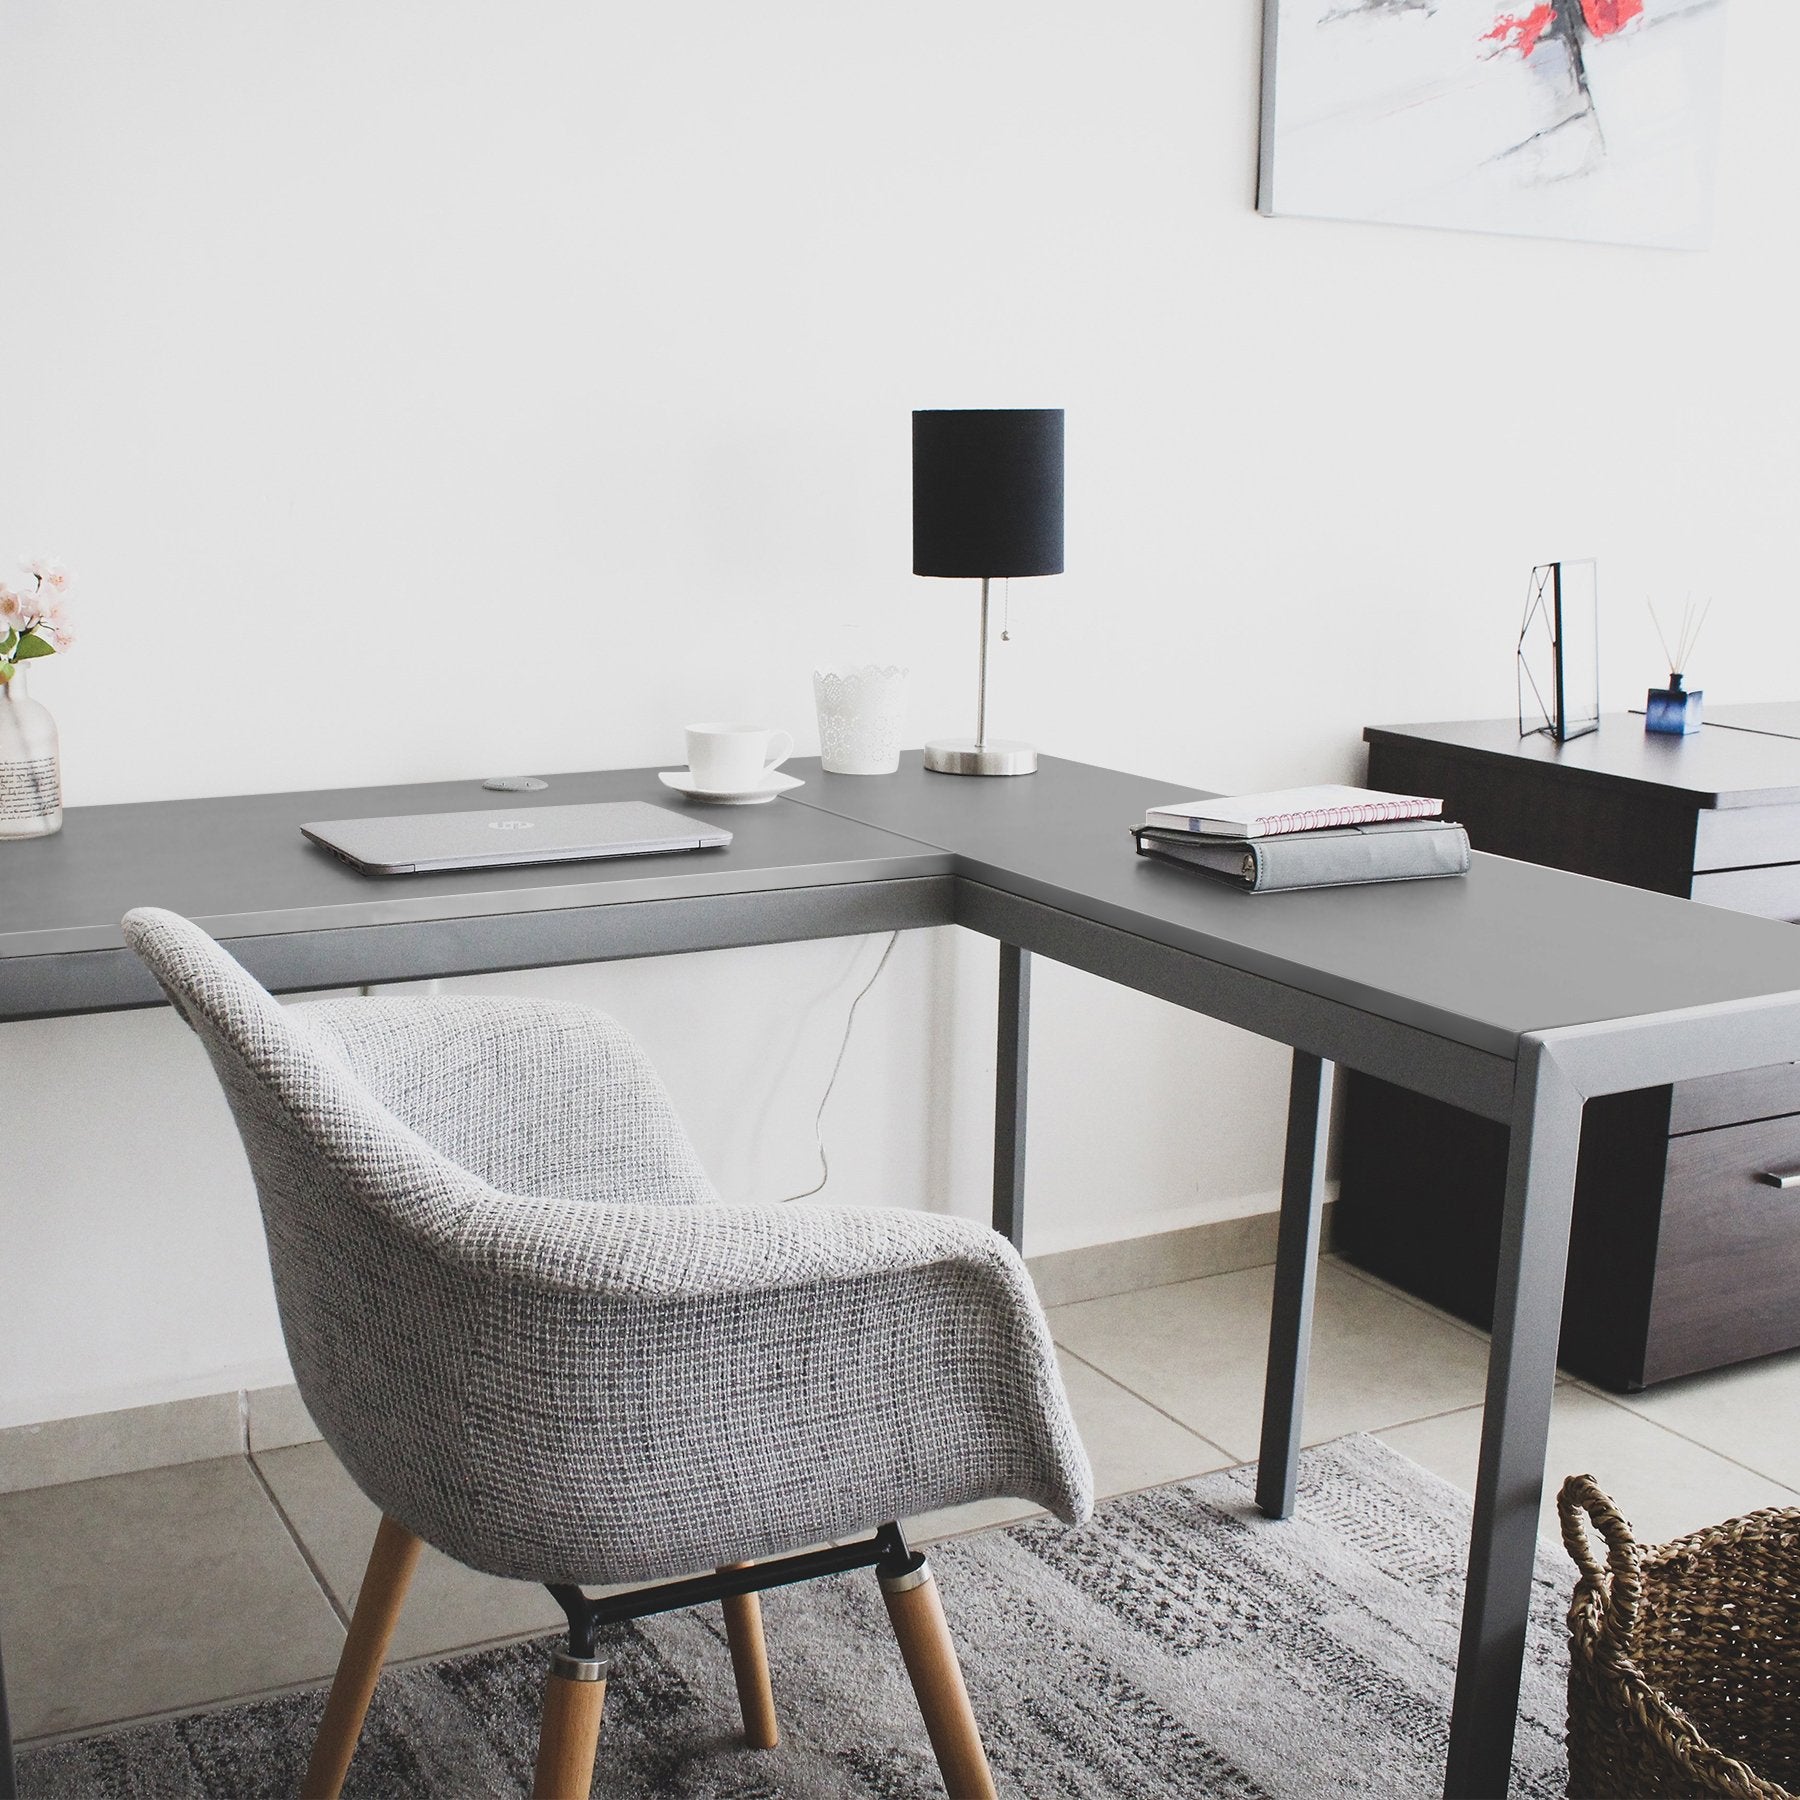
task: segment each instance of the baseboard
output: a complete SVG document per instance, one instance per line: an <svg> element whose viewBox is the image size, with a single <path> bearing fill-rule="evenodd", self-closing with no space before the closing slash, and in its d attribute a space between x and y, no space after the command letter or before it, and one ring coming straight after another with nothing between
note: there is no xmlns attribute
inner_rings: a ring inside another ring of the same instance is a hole
<svg viewBox="0 0 1800 1800"><path fill-rule="evenodd" d="M243 1390L0 1429L0 1493L57 1485L211 1458L264 1451L317 1440L321 1435L292 1384ZM1033 1256L1028 1264L1043 1303L1051 1307L1273 1263L1276 1243L1276 1214L1265 1212L1110 1243ZM1325 1203L1323 1240L1329 1246L1333 1204Z"/></svg>
<svg viewBox="0 0 1800 1800"><path fill-rule="evenodd" d="M1030 1257L1027 1263L1043 1304L1047 1307L1110 1296L1270 1264L1276 1259L1277 1214L1262 1212L1234 1218L1209 1221L1182 1229ZM1327 1200L1323 1208L1322 1243L1330 1247L1335 1202Z"/></svg>
<svg viewBox="0 0 1800 1800"><path fill-rule="evenodd" d="M164 1403L0 1429L0 1493L14 1492L314 1441L320 1436L293 1384L175 1400Z"/></svg>

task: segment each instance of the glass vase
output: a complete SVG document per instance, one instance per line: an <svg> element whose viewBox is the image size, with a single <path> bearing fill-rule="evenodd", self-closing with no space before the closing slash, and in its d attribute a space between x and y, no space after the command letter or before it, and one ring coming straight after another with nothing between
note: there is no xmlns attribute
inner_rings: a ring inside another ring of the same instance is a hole
<svg viewBox="0 0 1800 1800"><path fill-rule="evenodd" d="M47 708L29 697L25 670L17 668L9 680L0 683L0 841L48 836L60 830L63 819L58 736L54 720Z"/></svg>

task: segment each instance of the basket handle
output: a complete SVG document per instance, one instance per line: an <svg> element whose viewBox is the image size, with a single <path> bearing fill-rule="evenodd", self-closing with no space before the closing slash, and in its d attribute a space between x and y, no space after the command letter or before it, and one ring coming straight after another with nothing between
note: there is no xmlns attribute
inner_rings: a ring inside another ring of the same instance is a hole
<svg viewBox="0 0 1800 1800"><path fill-rule="evenodd" d="M1569 1476L1562 1485L1557 1500L1564 1546L1581 1571L1585 1583L1602 1595L1608 1631L1620 1648L1636 1625L1643 1589L1639 1547L1630 1526L1592 1476L1584 1474ZM1590 1520L1607 1545L1607 1562L1604 1571L1597 1562L1587 1528Z"/></svg>

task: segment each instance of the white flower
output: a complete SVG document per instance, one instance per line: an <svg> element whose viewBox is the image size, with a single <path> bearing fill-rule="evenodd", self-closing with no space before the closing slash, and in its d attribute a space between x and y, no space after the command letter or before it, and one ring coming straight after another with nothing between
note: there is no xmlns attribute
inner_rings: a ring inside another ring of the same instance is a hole
<svg viewBox="0 0 1800 1800"><path fill-rule="evenodd" d="M26 571L36 578L44 587L57 594L64 594L69 588L72 578L66 567L57 559L45 557L33 557L23 565Z"/></svg>
<svg viewBox="0 0 1800 1800"><path fill-rule="evenodd" d="M24 602L18 594L4 583L0 583L0 623L8 629L18 629L25 613Z"/></svg>

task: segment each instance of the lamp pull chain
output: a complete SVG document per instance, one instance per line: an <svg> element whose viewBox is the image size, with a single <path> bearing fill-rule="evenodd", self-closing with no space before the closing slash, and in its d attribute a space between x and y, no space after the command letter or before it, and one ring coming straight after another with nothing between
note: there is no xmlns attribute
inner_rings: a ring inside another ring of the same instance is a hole
<svg viewBox="0 0 1800 1800"><path fill-rule="evenodd" d="M1010 642L1010 578L1005 578L1003 582L1003 627L1001 635L1001 642Z"/></svg>

